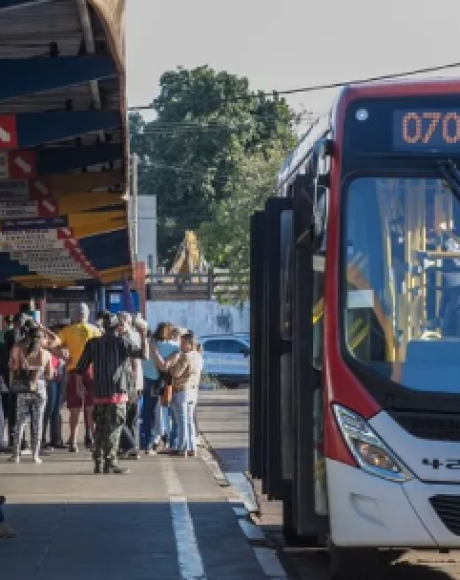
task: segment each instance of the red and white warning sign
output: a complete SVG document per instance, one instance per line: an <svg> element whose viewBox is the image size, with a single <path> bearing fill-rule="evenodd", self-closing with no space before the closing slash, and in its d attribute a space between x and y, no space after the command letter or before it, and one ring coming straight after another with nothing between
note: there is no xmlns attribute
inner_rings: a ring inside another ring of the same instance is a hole
<svg viewBox="0 0 460 580"><path fill-rule="evenodd" d="M31 199L46 199L50 197L52 193L51 189L47 183L42 179L38 179L30 181L30 195Z"/></svg>
<svg viewBox="0 0 460 580"><path fill-rule="evenodd" d="M9 175L11 179L36 179L37 173L37 155L35 151L29 150L16 150L14 151L10 151L8 155L8 163Z"/></svg>
<svg viewBox="0 0 460 580"><path fill-rule="evenodd" d="M57 201L53 199L43 199L36 202L38 205L38 212L40 217L56 217L59 213L59 205Z"/></svg>
<svg viewBox="0 0 460 580"><path fill-rule="evenodd" d="M0 149L17 149L18 145L17 126L16 115L11 114L7 115L3 114L5 115L0 115Z"/></svg>

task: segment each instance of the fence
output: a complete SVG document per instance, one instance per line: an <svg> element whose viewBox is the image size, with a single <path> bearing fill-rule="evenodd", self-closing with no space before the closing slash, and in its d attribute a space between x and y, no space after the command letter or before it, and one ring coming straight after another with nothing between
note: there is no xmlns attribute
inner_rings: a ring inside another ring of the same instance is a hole
<svg viewBox="0 0 460 580"><path fill-rule="evenodd" d="M235 273L225 269L214 269L204 274L181 274L173 275L163 274L149 275L146 283L147 299L155 301L190 300L209 300L218 299L225 302L241 302L247 295L249 280L249 272L243 272Z"/></svg>

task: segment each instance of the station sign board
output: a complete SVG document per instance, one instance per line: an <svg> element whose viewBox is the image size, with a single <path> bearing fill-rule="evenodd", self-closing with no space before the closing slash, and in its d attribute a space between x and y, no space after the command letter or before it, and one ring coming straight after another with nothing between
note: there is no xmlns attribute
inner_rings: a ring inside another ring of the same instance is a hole
<svg viewBox="0 0 460 580"><path fill-rule="evenodd" d="M26 230L36 230L60 228L64 229L68 228L67 216L59 216L55 217L31 218L4 220L2 224L2 232L11 231L18 231L22 232Z"/></svg>

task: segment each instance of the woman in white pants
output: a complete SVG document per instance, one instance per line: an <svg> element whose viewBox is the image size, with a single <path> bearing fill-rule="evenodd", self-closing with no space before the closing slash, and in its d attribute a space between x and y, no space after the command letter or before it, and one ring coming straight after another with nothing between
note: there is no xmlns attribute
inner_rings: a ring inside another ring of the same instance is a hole
<svg viewBox="0 0 460 580"><path fill-rule="evenodd" d="M173 386L174 390L172 404L172 408L178 428L178 439L177 448L171 453L184 457L196 455L195 410L198 397L198 392L203 366L203 356L197 349L197 345L194 337L190 332L181 336L181 352L178 358L173 355L169 360L163 360L157 352L153 352L159 367L169 371L173 379Z"/></svg>

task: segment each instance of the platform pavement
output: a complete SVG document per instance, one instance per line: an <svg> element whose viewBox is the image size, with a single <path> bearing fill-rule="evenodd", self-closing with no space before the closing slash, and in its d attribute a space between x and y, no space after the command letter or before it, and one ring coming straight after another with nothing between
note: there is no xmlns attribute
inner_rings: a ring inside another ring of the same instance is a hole
<svg viewBox="0 0 460 580"><path fill-rule="evenodd" d="M6 456L0 456L0 492L8 497L7 519L19 532L17 539L0 541L0 578L19 580L158 580L262 580L266 578L250 545L239 524L235 504L230 503L225 490L219 486L204 461L199 458L142 457L140 461L129 462L131 475L92 475L92 463L88 454L73 455L61 450L44 458L43 465L35 466L27 456L17 465L8 463Z"/></svg>

